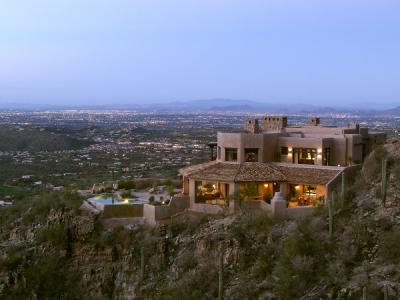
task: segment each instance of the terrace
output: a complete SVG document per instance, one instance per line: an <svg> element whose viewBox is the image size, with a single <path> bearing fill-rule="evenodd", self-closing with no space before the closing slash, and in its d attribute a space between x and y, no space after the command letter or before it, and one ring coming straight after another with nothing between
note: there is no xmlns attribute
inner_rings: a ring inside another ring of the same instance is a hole
<svg viewBox="0 0 400 300"><path fill-rule="evenodd" d="M304 206L318 206L324 204L325 196L325 187L320 185L296 184L289 184L288 205L289 207Z"/></svg>
<svg viewBox="0 0 400 300"><path fill-rule="evenodd" d="M203 183L202 181L195 181L195 203L202 203L214 205L218 205L227 206L228 204L229 197L228 193L229 189L229 184L220 182L210 182L208 181Z"/></svg>
<svg viewBox="0 0 400 300"><path fill-rule="evenodd" d="M260 200L268 202L272 199L275 192L279 191L280 187L280 183L274 182L252 182L250 183L240 183L240 188L239 190L240 198L245 201L251 201Z"/></svg>
<svg viewBox="0 0 400 300"><path fill-rule="evenodd" d="M276 163L243 163L239 164L235 163L214 161L200 165L192 166L180 170L184 178L185 193L191 197L193 205L200 204L207 204L223 206L228 206L233 195L239 198L243 201L261 201L268 204L277 192L281 192L287 204L287 207L313 207L325 204L326 196L329 182L345 169L341 167L333 167L298 164ZM194 193L190 194L188 190L192 183Z"/></svg>

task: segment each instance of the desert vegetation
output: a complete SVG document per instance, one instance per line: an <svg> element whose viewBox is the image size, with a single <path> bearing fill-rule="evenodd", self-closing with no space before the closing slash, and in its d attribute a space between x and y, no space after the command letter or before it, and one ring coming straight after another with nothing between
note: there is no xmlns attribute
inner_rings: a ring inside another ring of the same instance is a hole
<svg viewBox="0 0 400 300"><path fill-rule="evenodd" d="M400 284L399 216L400 192L398 185L400 145L396 143L375 150L368 158L357 176L348 184L344 199L338 198L334 211L332 236L329 232L328 208L320 208L313 217L300 220L274 219L263 213L247 210L244 206L240 214L233 216L183 216L163 225L152 227L141 225L104 229L101 220L94 216L84 214L79 209L81 198L73 193L54 193L18 200L15 206L0 210L2 222L0 260L1 297L5 299L55 299L110 299L115 298L138 299L216 299L221 288L225 299L360 299L365 292L370 299L398 299ZM387 197L384 204L381 198L381 185L382 159L388 159ZM221 256L223 268L219 267Z"/></svg>

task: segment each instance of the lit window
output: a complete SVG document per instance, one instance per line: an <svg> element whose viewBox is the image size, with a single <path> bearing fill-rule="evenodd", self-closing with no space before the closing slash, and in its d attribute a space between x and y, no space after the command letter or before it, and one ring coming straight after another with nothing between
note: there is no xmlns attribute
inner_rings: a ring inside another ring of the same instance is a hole
<svg viewBox="0 0 400 300"><path fill-rule="evenodd" d="M225 151L225 161L237 161L237 149L235 148L226 148Z"/></svg>
<svg viewBox="0 0 400 300"><path fill-rule="evenodd" d="M257 162L258 160L258 149L245 149L245 161L248 162Z"/></svg>

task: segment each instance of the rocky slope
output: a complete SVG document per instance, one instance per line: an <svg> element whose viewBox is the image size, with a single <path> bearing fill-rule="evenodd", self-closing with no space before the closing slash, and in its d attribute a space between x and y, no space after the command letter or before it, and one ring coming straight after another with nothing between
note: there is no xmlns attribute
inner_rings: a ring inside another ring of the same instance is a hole
<svg viewBox="0 0 400 300"><path fill-rule="evenodd" d="M143 225L105 230L95 215L83 215L78 209L81 199L74 194L52 194L27 201L1 211L2 221L0 256L0 298L13 299L216 299L218 294L219 256L223 258L223 283L224 299L359 299L365 286L369 299L381 299L386 291L390 299L397 299L400 287L400 210L400 143L392 142L377 150L367 159L361 172L348 188L345 201L338 201L334 221L334 235L329 237L327 210L322 207L313 218L302 220L274 220L264 214L246 210L235 216L194 217L188 214L176 219L169 224L153 228ZM389 178L386 203L380 199L381 173L381 161L385 156L389 162ZM141 278L141 250L144 258L144 277Z"/></svg>

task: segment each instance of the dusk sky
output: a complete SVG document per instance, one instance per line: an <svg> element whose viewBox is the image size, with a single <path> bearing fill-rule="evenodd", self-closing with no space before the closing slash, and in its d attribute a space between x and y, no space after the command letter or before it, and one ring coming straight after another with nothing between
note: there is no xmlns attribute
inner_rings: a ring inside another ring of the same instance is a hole
<svg viewBox="0 0 400 300"><path fill-rule="evenodd" d="M192 1L112 0L0 0L0 103L86 104L90 105L162 102L219 98L242 99L275 103L311 103L315 105L332 105L386 108L400 105L400 1L336 0L303 0L226 1L210 0Z"/></svg>

